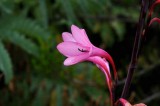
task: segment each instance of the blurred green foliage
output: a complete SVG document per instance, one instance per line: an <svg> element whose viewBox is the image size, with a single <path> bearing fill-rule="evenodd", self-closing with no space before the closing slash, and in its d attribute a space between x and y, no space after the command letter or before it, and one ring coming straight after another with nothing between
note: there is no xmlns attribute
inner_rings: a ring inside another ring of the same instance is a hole
<svg viewBox="0 0 160 106"><path fill-rule="evenodd" d="M56 46L58 43L62 42L61 33L65 31L70 32L70 26L74 24L85 29L93 44L107 50L113 57L117 66L119 76L119 80L116 94L118 99L121 93L126 75L126 71L129 64L136 27L136 23L138 22L139 12L139 2L132 0L56 0L1 0L0 3L0 91L0 106L57 106L104 106L109 104L109 93L106 85L104 76L96 66L90 63L82 63L68 67L63 66L64 57L57 51ZM149 105L156 105L159 103L160 87L158 82L160 73L158 70L160 66L159 43L160 36L158 36L160 32L157 27L159 25L152 25L149 32L145 38L144 47L139 58L139 63L131 89L129 100L134 103L141 101Z"/></svg>

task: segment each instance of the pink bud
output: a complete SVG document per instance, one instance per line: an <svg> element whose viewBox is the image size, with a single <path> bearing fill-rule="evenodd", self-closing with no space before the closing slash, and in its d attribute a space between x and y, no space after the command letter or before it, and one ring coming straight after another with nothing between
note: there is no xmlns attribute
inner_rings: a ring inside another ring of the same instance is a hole
<svg viewBox="0 0 160 106"><path fill-rule="evenodd" d="M119 99L120 104L121 102L123 106L148 106L142 103L137 104L133 105L132 105L126 100L122 98Z"/></svg>
<svg viewBox="0 0 160 106"><path fill-rule="evenodd" d="M156 22L160 23L160 19L158 18L154 18L150 21L149 26L154 22Z"/></svg>

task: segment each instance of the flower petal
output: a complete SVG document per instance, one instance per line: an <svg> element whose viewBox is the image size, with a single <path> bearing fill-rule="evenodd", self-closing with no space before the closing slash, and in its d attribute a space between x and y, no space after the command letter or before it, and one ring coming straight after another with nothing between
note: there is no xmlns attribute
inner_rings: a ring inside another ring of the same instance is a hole
<svg viewBox="0 0 160 106"><path fill-rule="evenodd" d="M102 58L98 56L91 56L93 57L89 57L87 60L92 62L97 65L97 66L104 74L106 78L106 80L110 94L110 95L111 101L113 97L112 89L113 85L112 87L112 79L110 74L109 63L105 60ZM112 106L112 101L111 103Z"/></svg>
<svg viewBox="0 0 160 106"><path fill-rule="evenodd" d="M92 46L92 50L89 51L91 51L90 54L92 56L99 56L105 58L112 66L114 73L114 80L117 81L118 77L117 78L117 73L115 65L113 60L109 53L105 51L102 49L98 48L94 46Z"/></svg>
<svg viewBox="0 0 160 106"><path fill-rule="evenodd" d="M62 33L63 42L64 41L69 41L76 42L71 33L66 32Z"/></svg>
<svg viewBox="0 0 160 106"><path fill-rule="evenodd" d="M71 28L72 33L74 38L77 42L82 44L86 46L91 46L92 45L91 42L90 42L88 37L84 29L81 29L74 25L72 25Z"/></svg>
<svg viewBox="0 0 160 106"><path fill-rule="evenodd" d="M108 83L108 81L111 81L111 74L110 73L109 63L108 63L109 62L103 59L101 57L98 56L93 56L88 58L88 60L96 64L98 68L100 68L105 75ZM110 86L111 84L109 84ZM110 82L109 83L110 83Z"/></svg>
<svg viewBox="0 0 160 106"><path fill-rule="evenodd" d="M65 67L66 66L73 65L80 62L85 61L89 56L89 54L88 53L84 53L83 55L71 57L67 58L64 62Z"/></svg>
<svg viewBox="0 0 160 106"><path fill-rule="evenodd" d="M142 103L133 105L134 106L148 106Z"/></svg>
<svg viewBox="0 0 160 106"><path fill-rule="evenodd" d="M98 56L91 56L93 57L89 57L87 60L92 62L97 65L97 66L105 75L106 79L109 89L109 90L111 94L112 97L112 90L111 92L112 88L112 81L110 72L109 63L105 60Z"/></svg>
<svg viewBox="0 0 160 106"><path fill-rule="evenodd" d="M81 55L85 53L89 53L88 50L89 52L89 47L82 46L81 44L74 42L63 42L59 44L58 44L57 48L59 51L61 53L67 57L77 56ZM81 52L83 51L87 51L85 52ZM80 51L81 49L82 51Z"/></svg>

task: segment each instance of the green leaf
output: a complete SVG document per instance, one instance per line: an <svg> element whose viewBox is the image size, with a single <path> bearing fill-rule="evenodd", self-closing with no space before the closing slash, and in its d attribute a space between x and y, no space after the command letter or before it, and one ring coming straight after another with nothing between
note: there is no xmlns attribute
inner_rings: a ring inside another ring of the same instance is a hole
<svg viewBox="0 0 160 106"><path fill-rule="evenodd" d="M62 106L63 105L62 102L63 102L62 99L62 85L57 85L56 89L57 95L57 106Z"/></svg>
<svg viewBox="0 0 160 106"><path fill-rule="evenodd" d="M80 96L75 100L74 105L77 106L85 106L85 100L81 97Z"/></svg>
<svg viewBox="0 0 160 106"><path fill-rule="evenodd" d="M68 19L69 23L67 24L71 25L73 23L78 23L78 21L75 14L73 10L74 10L72 4L71 5L71 0L66 0L64 3L64 0L59 0L59 2L60 2L63 9L64 12L65 10L65 13Z"/></svg>
<svg viewBox="0 0 160 106"><path fill-rule="evenodd" d="M91 97L92 97L93 100L95 100L100 96L102 96L102 92L96 88L94 87L88 86L84 88L86 89L85 90L87 94Z"/></svg>
<svg viewBox="0 0 160 106"><path fill-rule="evenodd" d="M12 64L10 58L10 57L4 46L0 40L0 69L3 73L5 77L5 82L7 83L11 82L10 81L13 77Z"/></svg>
<svg viewBox="0 0 160 106"><path fill-rule="evenodd" d="M13 12L13 6L14 8L13 1L11 0L1 0L0 3L0 9L2 12L3 13L12 14Z"/></svg>
<svg viewBox="0 0 160 106"><path fill-rule="evenodd" d="M113 29L113 31L114 29L116 33L118 37L118 38L120 41L123 40L124 35L125 31L125 27L123 23L119 21L112 21L111 25Z"/></svg>
<svg viewBox="0 0 160 106"><path fill-rule="evenodd" d="M8 40L14 44L20 47L27 52L33 55L38 56L39 50L38 46L34 43L32 42L34 41L32 41L24 36L25 35L21 35L17 32L12 32L10 31L6 32L5 30L5 32L0 31L1 32L4 34L2 36L0 33L0 37L3 37L4 40Z"/></svg>
<svg viewBox="0 0 160 106"><path fill-rule="evenodd" d="M7 32L9 30L21 33L22 34L35 39L39 41L42 40L43 40L47 41L50 35L50 33L45 30L44 29L44 28L39 25L39 24L34 21L30 19L19 16L16 17L11 15L7 15L9 16L3 17L1 18L0 23L0 27L1 31L2 29Z"/></svg>
<svg viewBox="0 0 160 106"><path fill-rule="evenodd" d="M47 12L46 1L44 0L39 0L39 10L40 8L39 17L38 17L41 21L42 25L46 28L48 27L48 16Z"/></svg>
<svg viewBox="0 0 160 106"><path fill-rule="evenodd" d="M88 7L89 3L87 0L77 0L76 3L77 4L75 8L79 7L79 12L80 10L79 14L80 13L79 15L82 17L87 16L89 12L88 9L89 11L89 5ZM93 25L93 22L94 20L90 18L85 18L85 20L84 20L90 29L92 29ZM83 5L82 6L82 4L83 4ZM82 14L83 14L83 15L82 16Z"/></svg>
<svg viewBox="0 0 160 106"><path fill-rule="evenodd" d="M50 95L50 91L52 87L52 82L49 80L45 79L41 81L40 84L39 88L37 89L35 90L37 90L36 95L33 102L32 106L46 106L47 102L47 98L48 99Z"/></svg>
<svg viewBox="0 0 160 106"><path fill-rule="evenodd" d="M103 41L106 45L108 47L112 46L115 41L114 35L112 29L110 25L106 23L104 23L101 27L101 36Z"/></svg>
<svg viewBox="0 0 160 106"><path fill-rule="evenodd" d="M11 26L12 29L20 32L30 37L37 38L35 39L40 39L47 40L50 34L41 27L35 22L29 19L26 19L22 17L18 17L20 18L16 18L16 19L12 21Z"/></svg>

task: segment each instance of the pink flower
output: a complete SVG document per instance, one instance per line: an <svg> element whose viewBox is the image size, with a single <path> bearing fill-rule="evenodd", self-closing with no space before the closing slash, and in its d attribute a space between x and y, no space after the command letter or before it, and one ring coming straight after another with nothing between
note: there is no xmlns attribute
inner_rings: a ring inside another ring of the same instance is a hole
<svg viewBox="0 0 160 106"><path fill-rule="evenodd" d="M122 98L119 99L119 100L122 104L124 106L148 106L142 103L133 105L132 105L126 100Z"/></svg>
<svg viewBox="0 0 160 106"><path fill-rule="evenodd" d="M89 57L97 56L105 58L106 60L110 62L113 68L114 72L115 79L117 76L116 69L112 58L107 52L101 49L96 47L90 42L86 33L84 29L81 29L74 25L73 26L72 24L71 29L72 34L67 32L62 33L62 37L64 42L60 43L61 44L58 44L57 48L59 51L61 53L67 57L69 57L64 61L64 65L68 66L71 65L81 62L86 61L90 58Z"/></svg>
<svg viewBox="0 0 160 106"><path fill-rule="evenodd" d="M106 78L106 81L108 85L111 96L111 100L113 96L112 93L112 81L110 72L109 63L107 62L110 62L113 68L114 74L114 78L117 79L117 75L116 70L112 57L105 51L101 49L96 47L90 42L86 33L84 29L81 29L74 25L73 26L72 24L71 29L72 34L67 32L62 33L63 42L59 44L58 44L57 48L59 51L61 53L67 57L68 58L64 61L64 65L68 66L71 65L81 62L86 61L90 61L97 65L97 66L104 74Z"/></svg>

